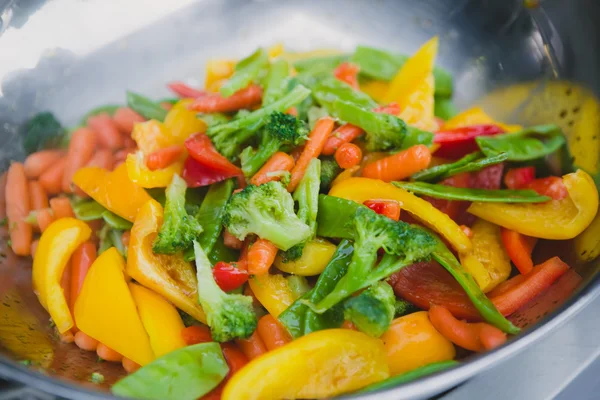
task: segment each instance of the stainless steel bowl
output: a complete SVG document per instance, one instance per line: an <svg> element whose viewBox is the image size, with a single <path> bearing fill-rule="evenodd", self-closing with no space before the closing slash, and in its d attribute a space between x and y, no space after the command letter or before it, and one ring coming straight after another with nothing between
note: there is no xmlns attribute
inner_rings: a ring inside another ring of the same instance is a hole
<svg viewBox="0 0 600 400"><path fill-rule="evenodd" d="M194 84L202 83L204 63L209 58L240 56L259 46L283 42L288 49L300 51L326 47L349 50L361 42L410 54L431 35L440 35L439 64L454 72L456 86L455 101L461 108L479 102L492 114L514 123L559 122L568 134L584 117L574 109L600 94L600 3L595 0L546 0L538 7L527 8L521 0L364 0L257 0L253 1L131 0L127 2L116 0L0 0L0 140L0 167L5 168L10 160L23 158L17 127L27 118L39 111L52 110L66 125L75 124L88 109L102 104L123 102L126 88L158 97L168 94L163 83L176 78ZM83 399L110 398L105 386L97 386L86 381L94 370L105 374L107 385L119 377L121 367L97 362L95 358L71 345L61 345L52 335L47 316L31 291L31 265L9 253L4 241L0 247L0 286L0 376L61 397ZM518 353L573 316L600 293L598 273L600 261L574 266L584 279L580 288L557 309L551 302L540 306L545 316L524 314L525 332L495 351L470 357L454 369L384 392L360 398L397 399L420 398L437 394ZM45 374L16 362L25 358L44 366ZM568 243L559 252L574 263Z"/></svg>

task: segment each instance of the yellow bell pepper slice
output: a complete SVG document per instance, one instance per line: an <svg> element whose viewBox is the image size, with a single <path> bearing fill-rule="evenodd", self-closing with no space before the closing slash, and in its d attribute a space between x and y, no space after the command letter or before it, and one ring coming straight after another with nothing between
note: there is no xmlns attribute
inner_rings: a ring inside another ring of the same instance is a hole
<svg viewBox="0 0 600 400"><path fill-rule="evenodd" d="M273 59L278 57L284 53L284 47L283 43L280 42L273 45L268 48L268 54L270 59Z"/></svg>
<svg viewBox="0 0 600 400"><path fill-rule="evenodd" d="M477 106L466 110L458 114L443 124L441 130L449 130L469 126L483 124L493 124L499 126L507 132L515 132L523 129L522 125L509 125L496 121L484 112L482 108Z"/></svg>
<svg viewBox="0 0 600 400"><path fill-rule="evenodd" d="M139 150L140 150L145 154L149 154L157 150L170 146L172 140L168 130L164 123L154 120L150 120L135 124L131 136L136 142Z"/></svg>
<svg viewBox="0 0 600 400"><path fill-rule="evenodd" d="M161 296L154 292L136 283L129 283L129 289L136 305L143 325L149 337L152 350L154 354L157 358L170 352L186 346L186 344L181 335L182 331L185 327L179 314L175 307Z"/></svg>
<svg viewBox="0 0 600 400"><path fill-rule="evenodd" d="M380 340L357 331L341 329L332 329L311 333L253 360L234 375L225 386L222 397L223 400L283 399L312 398L329 398L356 390L389 377L389 370L383 345Z"/></svg>
<svg viewBox="0 0 600 400"><path fill-rule="evenodd" d="M152 199L142 206L131 230L126 271L131 277L144 286L163 296L177 307L201 322L206 323L206 317L201 307L198 303L197 286L197 279L194 271L190 263L186 262L181 254L172 255L154 254L152 250L152 244L163 221L163 209L159 203Z"/></svg>
<svg viewBox="0 0 600 400"><path fill-rule="evenodd" d="M34 291L43 307L48 311L59 332L64 333L73 327L73 319L60 282L65 268L72 254L80 244L88 240L91 235L91 230L85 222L72 218L61 218L49 225L40 238L33 262L32 275L32 280Z"/></svg>
<svg viewBox="0 0 600 400"><path fill-rule="evenodd" d="M393 320L389 329L381 336L386 352L391 377L432 363L455 359L456 352L453 344L436 330L430 322L427 311L420 311Z"/></svg>
<svg viewBox="0 0 600 400"><path fill-rule="evenodd" d="M574 245L577 257L580 261L585 262L593 261L595 259L600 256L600 212L598 212L594 220L580 235L575 238Z"/></svg>
<svg viewBox="0 0 600 400"><path fill-rule="evenodd" d="M470 272L480 288L486 293L508 278L512 270L511 261L504 247L501 237L500 228L496 225L481 219L478 219L471 228L473 236L471 240L473 247L469 253L459 255L461 263L465 269Z"/></svg>
<svg viewBox="0 0 600 400"><path fill-rule="evenodd" d="M329 195L355 201L361 204L370 199L386 199L398 201L402 209L405 210L429 227L437 232L443 237L459 252L466 252L470 250L472 246L470 240L456 223L448 216L434 207L428 202L402 189L396 187L391 184L379 180L356 177L350 178L334 186L330 190Z"/></svg>
<svg viewBox="0 0 600 400"><path fill-rule="evenodd" d="M219 90L220 84L230 77L233 73L235 68L236 61L229 59L218 59L216 60L209 60L206 65L205 88L210 91L215 92Z"/></svg>
<svg viewBox="0 0 600 400"><path fill-rule="evenodd" d="M532 237L555 240L566 240L574 238L585 230L592 222L598 210L598 193L592 177L581 169L563 176L563 182L570 196L560 200L552 200L544 203L528 204L486 203L475 202L469 207L468 212L488 221L501 226Z"/></svg>
<svg viewBox="0 0 600 400"><path fill-rule="evenodd" d="M325 268L335 253L336 248L337 247L330 242L320 238L307 242L303 249L301 257L296 260L284 262L283 258L279 254L276 258L274 264L280 270L292 274L303 276L312 276L320 274Z"/></svg>
<svg viewBox="0 0 600 400"><path fill-rule="evenodd" d="M127 167L124 163L111 172L100 168L92 167L87 167L79 169L74 176L73 182L87 194L104 207L116 214L132 222L134 221L140 207L151 198L144 189L132 182L128 175Z"/></svg>
<svg viewBox="0 0 600 400"><path fill-rule="evenodd" d="M81 331L137 363L141 365L147 364L155 358L151 346L150 341L142 323L126 281L124 272L125 261L116 248L112 247L104 252L94 261L87 274L80 293L75 303L74 313L77 326Z"/></svg>
<svg viewBox="0 0 600 400"><path fill-rule="evenodd" d="M367 80L359 84L361 91L367 94L372 98L379 103L383 103L389 90L390 85L388 82L380 80Z"/></svg>
<svg viewBox="0 0 600 400"><path fill-rule="evenodd" d="M389 89L384 98L385 103L397 102L402 110L400 116L408 124L422 129L431 131L436 130L437 124L434 119L434 100L435 82L433 74L438 47L438 37L435 36L424 44L402 67L397 73L390 84Z"/></svg>
<svg viewBox="0 0 600 400"><path fill-rule="evenodd" d="M195 133L202 133L206 131L207 126L205 122L197 117L197 112L188 110L188 106L195 100L191 99L182 99L174 105L168 113L165 119L164 124L169 141L169 145L180 145L184 144L185 140Z"/></svg>
<svg viewBox="0 0 600 400"><path fill-rule="evenodd" d="M183 161L177 161L165 168L156 170L150 170L147 166L144 159L144 155L141 151L138 151L134 154L128 154L125 162L128 176L131 181L142 188L152 188L167 187L176 173L180 175L183 169Z"/></svg>
<svg viewBox="0 0 600 400"><path fill-rule="evenodd" d="M295 298L287 281L282 275L276 275L266 274L264 275L258 275L251 277L248 281L250 287L255 296L268 312L276 318L294 302Z"/></svg>

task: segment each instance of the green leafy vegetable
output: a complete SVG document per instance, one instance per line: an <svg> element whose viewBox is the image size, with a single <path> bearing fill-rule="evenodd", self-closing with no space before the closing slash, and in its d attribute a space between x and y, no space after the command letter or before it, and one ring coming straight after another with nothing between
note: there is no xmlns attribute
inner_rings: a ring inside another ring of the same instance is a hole
<svg viewBox="0 0 600 400"><path fill-rule="evenodd" d="M241 60L236 64L234 74L220 87L220 92L224 97L228 97L232 95L236 92L247 87L251 83L257 79L261 71L267 67L269 63L267 50L260 48L247 57Z"/></svg>
<svg viewBox="0 0 600 400"><path fill-rule="evenodd" d="M283 96L288 91L289 75L289 63L282 59L278 59L271 64L267 75L265 79L265 88L262 100L262 105L265 106L271 104L275 101Z"/></svg>
<svg viewBox="0 0 600 400"><path fill-rule="evenodd" d="M487 156L492 156L501 153L506 153L509 161L528 161L543 157L553 153L559 149L564 145L566 140L560 128L556 125L542 125L524 129L520 131L509 133L490 136L480 136L475 139L483 153Z"/></svg>
<svg viewBox="0 0 600 400"><path fill-rule="evenodd" d="M550 201L549 197L541 195L532 190L512 190L508 189L502 190L493 190L455 187L438 184L434 184L423 182L392 182L395 186L420 195L425 195L436 198L451 200L458 200L488 202L517 203L536 203Z"/></svg>
<svg viewBox="0 0 600 400"><path fill-rule="evenodd" d="M122 379L113 385L111 389L114 395L130 398L137 398L153 400L194 400L201 397L216 387L225 377L229 371L229 368L218 343L211 342L193 345L181 348L171 352L157 359Z"/></svg>
<svg viewBox="0 0 600 400"><path fill-rule="evenodd" d="M392 287L387 283L382 281L374 284L357 296L350 298L343 303L344 311L344 318L352 323L361 331L373 337L380 337L389 327L394 317L395 311L395 296Z"/></svg>
<svg viewBox="0 0 600 400"><path fill-rule="evenodd" d="M30 154L43 149L58 147L61 143L66 131L51 112L42 112L35 115L21 126L20 131L22 139L23 147L26 153Z"/></svg>
<svg viewBox="0 0 600 400"><path fill-rule="evenodd" d="M365 93L354 89L349 85L331 76L318 82L313 89L313 96L321 106L325 108L330 114L345 119L335 113L338 111L334 108L333 103L337 100L339 100L364 109L373 109L379 105Z"/></svg>
<svg viewBox="0 0 600 400"><path fill-rule="evenodd" d="M418 181L426 181L441 180L461 173L478 171L488 166L497 164L507 160L508 156L506 153L502 153L485 158L482 152L476 152L467 155L460 159L452 163L438 165L421 171L413 175L411 178Z"/></svg>
<svg viewBox="0 0 600 400"><path fill-rule="evenodd" d="M127 95L127 103L129 107L147 119L153 119L163 122L168 112L158 103L153 101L145 96L132 92L128 91L126 97Z"/></svg>
<svg viewBox="0 0 600 400"><path fill-rule="evenodd" d="M234 185L234 181L231 179L212 184L203 200L199 209L195 214L194 218L200 225L203 229L198 238L198 241L205 252L211 254L214 246L222 231L222 223L225 211L225 207L233 191Z"/></svg>

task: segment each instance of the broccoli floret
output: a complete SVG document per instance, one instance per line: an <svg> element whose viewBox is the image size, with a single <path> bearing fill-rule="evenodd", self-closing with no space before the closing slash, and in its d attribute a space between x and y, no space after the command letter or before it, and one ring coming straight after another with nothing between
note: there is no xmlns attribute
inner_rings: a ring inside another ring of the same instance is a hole
<svg viewBox="0 0 600 400"><path fill-rule="evenodd" d="M347 272L339 281L333 291L317 304L307 303L315 312L322 313L359 290L367 287L387 277L401 268L422 259L429 257L435 248L437 242L429 233L418 227L414 227L401 221L396 222L365 207L359 207L356 212L354 222L354 234L355 240L353 256ZM382 248L386 252L378 265L374 268L377 258L377 251Z"/></svg>
<svg viewBox="0 0 600 400"><path fill-rule="evenodd" d="M166 190L166 199L164 217L164 221L153 244L153 250L155 253L172 254L186 249L191 246L193 240L197 238L203 230L199 222L187 213L185 206L185 196L187 187L186 182L176 173Z"/></svg>
<svg viewBox="0 0 600 400"><path fill-rule="evenodd" d="M247 235L252 233L257 235L261 238L269 240L276 245L279 249L286 250L299 243L306 241L312 234L311 228L299 219L294 212L294 202L292 197L281 183L273 181L259 186L251 185L232 196L225 210L224 224L228 231L242 241Z"/></svg>
<svg viewBox="0 0 600 400"><path fill-rule="evenodd" d="M321 192L327 193L330 188L332 183L342 170L338 164L333 157L323 157L321 160L321 167L320 186Z"/></svg>
<svg viewBox="0 0 600 400"><path fill-rule="evenodd" d="M240 152L240 147L256 135L260 128L267 123L268 116L274 112L284 112L291 107L303 101L310 94L310 90L303 86L299 85L284 96L269 105L243 115L237 117L226 123L210 126L205 133L210 137L212 142L218 151L226 157L234 161Z"/></svg>
<svg viewBox="0 0 600 400"><path fill-rule="evenodd" d="M252 305L252 298L244 295L226 293L216 283L213 276L211 264L198 242L194 240L193 243L197 273L199 301L206 315L213 339L219 342L226 342L236 338L247 338L255 331L257 324L257 318Z"/></svg>
<svg viewBox="0 0 600 400"><path fill-rule="evenodd" d="M308 133L308 129L305 123L293 116L279 112L274 112L269 116L269 120L262 130L262 138L261 143L257 151L251 151L246 148L240 157L243 172L246 177L251 177L261 168L264 163L284 145L297 145L302 143L306 138Z"/></svg>
<svg viewBox="0 0 600 400"><path fill-rule="evenodd" d="M395 307L395 298L393 290L389 284L385 282L377 282L359 295L348 299L344 304L344 318L352 323L361 331L373 337L379 337L388 329L394 317Z"/></svg>

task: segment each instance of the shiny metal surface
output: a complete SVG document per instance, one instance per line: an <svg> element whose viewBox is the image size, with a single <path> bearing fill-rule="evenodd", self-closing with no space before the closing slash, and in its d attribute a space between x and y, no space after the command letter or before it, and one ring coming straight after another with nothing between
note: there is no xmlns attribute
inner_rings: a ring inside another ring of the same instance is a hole
<svg viewBox="0 0 600 400"><path fill-rule="evenodd" d="M440 35L439 63L455 75L455 101L462 108L483 98L491 113L501 114L504 119L526 123L531 115L523 113L525 99L497 91L524 82L533 82L527 88L533 96L543 96L549 79L574 80L600 95L600 52L593 50L600 48L600 4L595 0L545 0L540 9L525 9L521 0L433 0L371 1L339 0L227 1L71 0L0 0L1 35L0 40L0 167L4 169L10 160L23 158L17 129L25 119L39 111L51 110L67 125L74 125L89 108L106 103L124 102L126 88L157 97L168 95L164 83L175 78L197 86L203 81L205 61L210 58L241 56L258 46L283 42L288 49L300 51L326 47L350 50L358 43L374 45L409 54L432 35ZM30 290L30 266L9 255L0 260L0 349L0 375L66 398L109 398L103 389L86 381L93 370L103 372L109 384L119 375L121 369L107 363L98 363L89 355L71 346L58 344L47 325L47 316ZM397 399L421 398L442 392L516 355L565 322L592 301L600 292L597 263L576 267L584 278L582 288L554 314L527 328L523 334L493 352L472 357L458 368L389 391L360 398ZM50 368L47 376L25 368L12 360L34 358ZM548 116L546 122L558 122L560 98L550 102L540 102Z"/></svg>

